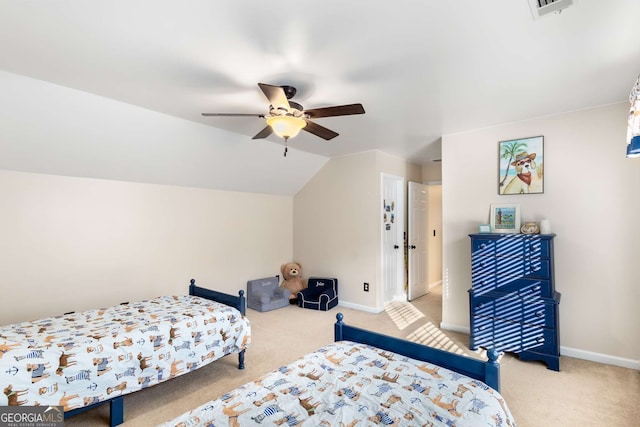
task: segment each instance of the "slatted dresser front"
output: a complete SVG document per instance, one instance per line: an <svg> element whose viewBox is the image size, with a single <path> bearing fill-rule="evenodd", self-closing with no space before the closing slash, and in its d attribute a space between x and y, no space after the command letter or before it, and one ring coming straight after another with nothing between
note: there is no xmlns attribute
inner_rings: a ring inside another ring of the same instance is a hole
<svg viewBox="0 0 640 427"><path fill-rule="evenodd" d="M471 234L472 287L469 291L470 299L470 349L475 350L480 347L516 353L521 360L540 360L546 363L548 369L559 371L559 313L560 293L555 291L554 275L553 246L554 235L496 234Z"/></svg>

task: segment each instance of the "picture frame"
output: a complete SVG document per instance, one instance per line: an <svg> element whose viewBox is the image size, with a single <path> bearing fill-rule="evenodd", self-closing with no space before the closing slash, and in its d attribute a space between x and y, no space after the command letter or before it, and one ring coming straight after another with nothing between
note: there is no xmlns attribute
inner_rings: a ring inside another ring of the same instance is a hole
<svg viewBox="0 0 640 427"><path fill-rule="evenodd" d="M478 233L491 233L491 225L489 224L479 224L478 229Z"/></svg>
<svg viewBox="0 0 640 427"><path fill-rule="evenodd" d="M499 142L498 151L499 162L498 171L498 195L533 194L540 194L544 192L544 136L533 136L524 138L507 140Z"/></svg>
<svg viewBox="0 0 640 427"><path fill-rule="evenodd" d="M491 204L490 209L490 227L492 233L520 233L521 220L520 204Z"/></svg>

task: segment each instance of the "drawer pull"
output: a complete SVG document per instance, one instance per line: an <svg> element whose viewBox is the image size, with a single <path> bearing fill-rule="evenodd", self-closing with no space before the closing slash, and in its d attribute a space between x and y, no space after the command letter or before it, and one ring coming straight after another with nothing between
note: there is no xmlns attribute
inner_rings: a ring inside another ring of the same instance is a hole
<svg viewBox="0 0 640 427"><path fill-rule="evenodd" d="M537 311L535 314L537 317L543 317L544 315L544 311L542 310Z"/></svg>
<svg viewBox="0 0 640 427"><path fill-rule="evenodd" d="M536 292L540 290L542 288L539 286L534 286L532 289L533 292Z"/></svg>
<svg viewBox="0 0 640 427"><path fill-rule="evenodd" d="M544 337L540 337L536 339L537 343L544 343L545 340Z"/></svg>
<svg viewBox="0 0 640 427"><path fill-rule="evenodd" d="M486 248L486 244L483 243L479 245L480 249L484 249Z"/></svg>

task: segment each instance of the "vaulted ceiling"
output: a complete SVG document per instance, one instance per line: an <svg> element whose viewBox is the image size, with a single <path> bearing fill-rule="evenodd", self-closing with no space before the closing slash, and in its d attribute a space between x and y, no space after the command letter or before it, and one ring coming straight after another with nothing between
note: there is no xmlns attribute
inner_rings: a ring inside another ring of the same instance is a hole
<svg viewBox="0 0 640 427"><path fill-rule="evenodd" d="M228 132L243 148L242 156L251 163L252 137L264 127L264 120L256 117L202 117L201 112L267 113L268 103L256 83L296 86L295 101L309 108L362 102L367 114L317 119L318 123L341 134L328 142L304 131L289 143L291 147L314 157L327 158L373 149L377 149L423 164L440 157L440 136L494 125L625 101L640 70L640 0L611 0L604 2L577 0L564 11L533 19L529 0L383 1L349 1L289 2L194 0L91 0L19 1L0 0L0 70L96 95ZM266 141L280 150L282 141L272 134Z"/></svg>

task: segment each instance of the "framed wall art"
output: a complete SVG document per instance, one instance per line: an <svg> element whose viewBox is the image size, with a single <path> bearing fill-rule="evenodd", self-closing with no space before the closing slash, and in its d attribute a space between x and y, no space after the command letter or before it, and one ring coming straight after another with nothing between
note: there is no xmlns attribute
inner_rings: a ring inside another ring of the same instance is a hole
<svg viewBox="0 0 640 427"><path fill-rule="evenodd" d="M544 192L544 174L543 169L544 155L543 151L544 139L543 135L525 138L502 141L499 142L499 150L498 192L500 195L523 194L538 194Z"/></svg>
<svg viewBox="0 0 640 427"><path fill-rule="evenodd" d="M478 229L478 233L491 233L491 225L489 224L479 224Z"/></svg>
<svg viewBox="0 0 640 427"><path fill-rule="evenodd" d="M490 221L491 231L495 233L520 233L520 204L491 204L490 213Z"/></svg>

